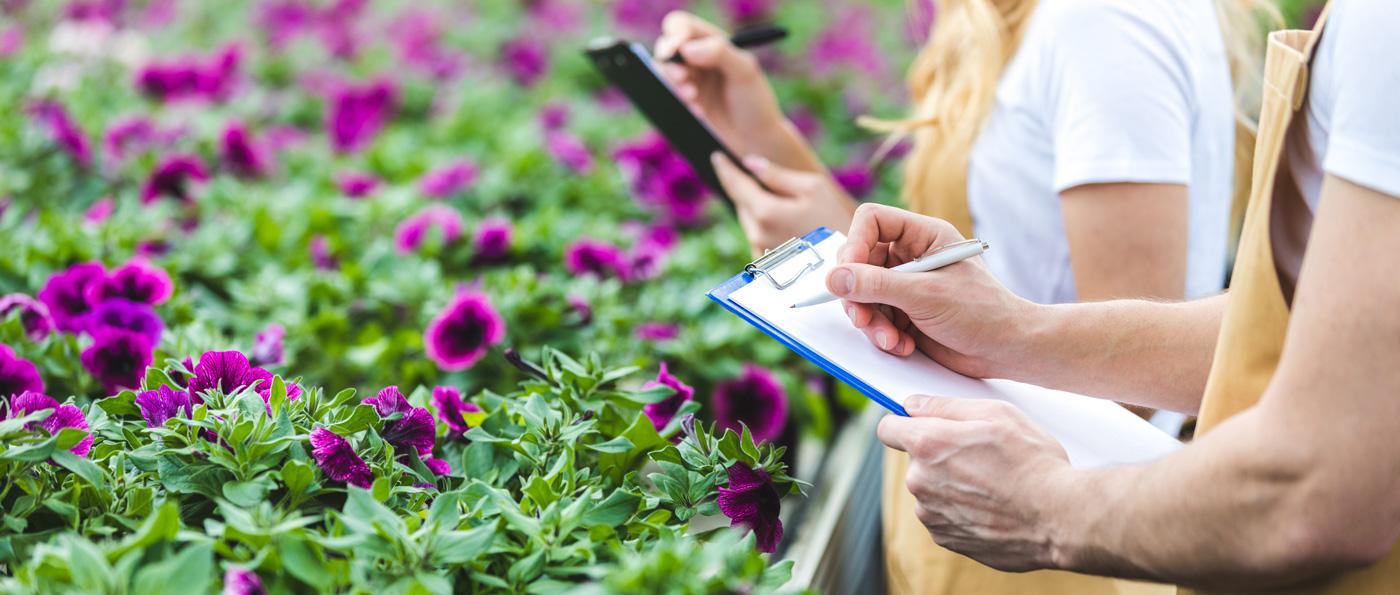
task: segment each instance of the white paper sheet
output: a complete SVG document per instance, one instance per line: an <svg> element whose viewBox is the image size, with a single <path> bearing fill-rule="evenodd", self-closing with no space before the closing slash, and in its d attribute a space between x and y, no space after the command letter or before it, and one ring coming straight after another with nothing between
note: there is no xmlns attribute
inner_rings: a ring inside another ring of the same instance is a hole
<svg viewBox="0 0 1400 595"><path fill-rule="evenodd" d="M780 291L762 277L733 293L731 299L745 309L787 333L792 338L900 404L910 395L924 394L1005 401L1015 405L1061 442L1075 467L1090 467L1152 460L1180 448L1181 443L1114 403L1086 396L1005 380L976 380L952 372L918 352L904 359L878 350L851 324L838 301L802 309L789 308L797 296L805 296L823 286L827 271L835 264L837 250L845 243L845 236L837 232L815 247L826 261L820 270L807 272L793 287Z"/></svg>

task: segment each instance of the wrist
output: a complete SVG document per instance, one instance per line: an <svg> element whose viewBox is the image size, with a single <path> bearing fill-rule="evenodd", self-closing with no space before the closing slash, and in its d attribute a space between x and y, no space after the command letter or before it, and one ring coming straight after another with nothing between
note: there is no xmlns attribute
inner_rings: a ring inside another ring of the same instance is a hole
<svg viewBox="0 0 1400 595"><path fill-rule="evenodd" d="M1049 569L1072 570L1079 568L1087 540L1086 532L1090 524L1087 519L1077 518L1078 512L1084 510L1083 504L1089 496L1086 487L1092 483L1091 472L1077 470L1065 464L1036 488L1043 496L1038 514L1046 545L1045 564Z"/></svg>
<svg viewBox="0 0 1400 595"><path fill-rule="evenodd" d="M1013 315L1005 326L1007 336L1000 341L1001 347L998 351L1001 355L995 365L995 376L1027 383L1046 385L1045 364L1054 360L1049 356L1055 348L1055 340L1063 331L1064 322L1061 309L1056 306L1036 303L1014 296Z"/></svg>

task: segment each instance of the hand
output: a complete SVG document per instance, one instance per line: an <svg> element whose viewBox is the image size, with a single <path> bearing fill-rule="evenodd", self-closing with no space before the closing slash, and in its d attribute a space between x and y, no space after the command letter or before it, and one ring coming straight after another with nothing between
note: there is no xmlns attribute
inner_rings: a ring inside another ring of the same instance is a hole
<svg viewBox="0 0 1400 595"><path fill-rule="evenodd" d="M726 192L734 201L740 222L756 255L821 226L843 231L847 228L856 209L856 201L845 193L828 174L799 171L783 168L755 155L744 160L745 166L773 192L767 191L720 153L711 155L711 161Z"/></svg>
<svg viewBox="0 0 1400 595"><path fill-rule="evenodd" d="M1019 297L1002 286L987 270L979 257L925 273L898 273L888 268L914 260L930 251L965 238L948 222L883 205L865 203L857 209L848 234L848 241L838 255L838 265L827 275L828 290L841 299L850 319L879 349L905 357L916 348L952 370L976 378L1008 373L1018 364L1034 354L1023 339L1036 325L1040 307Z"/></svg>
<svg viewBox="0 0 1400 595"><path fill-rule="evenodd" d="M878 428L878 437L886 446L909 453L910 461L906 477L907 487L917 501L915 513L938 544L1002 571L1023 571L1052 567L1057 557L1053 540L1058 533L1050 521L1053 499L1046 496L1057 485L1065 485L1073 471L1062 447L1016 408L1005 402L912 396L904 404L911 417L885 416Z"/></svg>
<svg viewBox="0 0 1400 595"><path fill-rule="evenodd" d="M754 154L761 155L773 162L808 171L823 171L822 166L801 136L783 114L772 89L753 54L733 46L725 31L691 14L678 11L667 15L662 24L663 35L656 41L654 55L661 61L678 52L685 60L685 65L659 62L663 74L667 77L680 98L717 133L723 142L741 155Z"/></svg>

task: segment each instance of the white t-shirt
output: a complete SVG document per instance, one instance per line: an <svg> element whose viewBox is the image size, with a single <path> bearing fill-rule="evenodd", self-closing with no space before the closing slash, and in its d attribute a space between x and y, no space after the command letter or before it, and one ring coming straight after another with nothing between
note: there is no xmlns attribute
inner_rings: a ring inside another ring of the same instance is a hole
<svg viewBox="0 0 1400 595"><path fill-rule="evenodd" d="M1393 0L1338 0L1333 2L1330 19L1313 59L1306 116L1307 146L1310 152L1293 150L1289 152L1290 165L1309 208L1316 209L1325 172L1359 185L1400 198L1400 61L1400 5Z"/></svg>
<svg viewBox="0 0 1400 595"><path fill-rule="evenodd" d="M992 272L1015 293L1042 304L1077 300L1059 192L1084 184L1126 182L1187 184L1190 190L1186 296L1196 297L1220 291L1224 281L1233 172L1234 116L1231 81L1222 36L1212 0L1041 0L1020 46L999 82L994 106L970 156L968 193L976 235L993 246L984 258Z"/></svg>

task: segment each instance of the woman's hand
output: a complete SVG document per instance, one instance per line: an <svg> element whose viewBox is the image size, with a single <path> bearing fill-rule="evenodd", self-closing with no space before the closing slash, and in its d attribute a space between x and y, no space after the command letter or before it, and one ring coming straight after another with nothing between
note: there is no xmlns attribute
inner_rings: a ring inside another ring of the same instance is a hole
<svg viewBox="0 0 1400 595"><path fill-rule="evenodd" d="M930 251L965 238L948 222L883 205L863 204L857 210L849 230L847 244L840 250L837 267L828 274L827 285L832 294L841 298L850 319L880 349L905 357L916 348L952 370L973 377L1006 376L1014 365L1033 355L1025 338L1041 326L1041 308L1009 292L986 269L980 257L924 273L891 272L888 268L914 260Z"/></svg>
<svg viewBox="0 0 1400 595"><path fill-rule="evenodd" d="M856 202L825 172L817 173L787 169L756 156L744 159L744 164L771 192L762 187L719 152L711 155L711 161L726 192L734 201L740 222L756 255L821 226L845 232L856 210Z"/></svg>
<svg viewBox="0 0 1400 595"><path fill-rule="evenodd" d="M788 167L809 171L825 171L820 162L805 141L783 114L772 89L753 54L733 46L725 31L691 14L677 11L667 15L663 22L663 35L656 41L654 54L662 71L683 101L716 132L725 144L741 155L756 154ZM685 65L659 62L678 52L685 60Z"/></svg>

